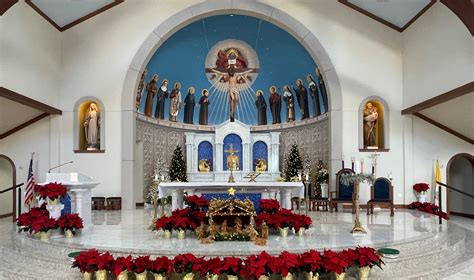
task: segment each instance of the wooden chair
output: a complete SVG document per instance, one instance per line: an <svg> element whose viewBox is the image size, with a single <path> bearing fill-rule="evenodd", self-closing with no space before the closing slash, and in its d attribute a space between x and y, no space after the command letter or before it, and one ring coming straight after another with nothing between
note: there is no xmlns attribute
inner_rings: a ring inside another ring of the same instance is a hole
<svg viewBox="0 0 474 280"><path fill-rule="evenodd" d="M376 179L371 187L371 199L367 203L367 215L373 214L374 205L384 206L388 206L391 211L391 216L395 215L394 214L393 193L393 187L392 183L388 178L380 177Z"/></svg>
<svg viewBox="0 0 474 280"><path fill-rule="evenodd" d="M109 197L106 199L107 203L107 210L121 210L121 197Z"/></svg>
<svg viewBox="0 0 474 280"><path fill-rule="evenodd" d="M92 210L105 210L105 197L92 197Z"/></svg>
<svg viewBox="0 0 474 280"><path fill-rule="evenodd" d="M344 168L336 173L336 191L330 192L330 198L329 205L331 213L334 209L338 212L337 205L338 203L347 204L351 204L352 208L352 213L355 214L354 199L354 184L344 185L341 181L341 174L354 174L354 171L352 169Z"/></svg>

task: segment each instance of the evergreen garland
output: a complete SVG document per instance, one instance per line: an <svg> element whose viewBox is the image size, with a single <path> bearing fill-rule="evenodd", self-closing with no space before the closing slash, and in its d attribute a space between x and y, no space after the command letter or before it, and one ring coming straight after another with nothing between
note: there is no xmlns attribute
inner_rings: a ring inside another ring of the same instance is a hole
<svg viewBox="0 0 474 280"><path fill-rule="evenodd" d="M187 182L186 167L186 163L180 146L178 144L173 153L173 156L171 162L170 169L169 173L170 179L173 182L177 181L178 182Z"/></svg>
<svg viewBox="0 0 474 280"><path fill-rule="evenodd" d="M298 171L303 169L303 164L302 159L299 152L298 146L297 144L293 144L291 148L290 154L288 155L286 163L285 176L286 181L290 182L292 178L298 176Z"/></svg>

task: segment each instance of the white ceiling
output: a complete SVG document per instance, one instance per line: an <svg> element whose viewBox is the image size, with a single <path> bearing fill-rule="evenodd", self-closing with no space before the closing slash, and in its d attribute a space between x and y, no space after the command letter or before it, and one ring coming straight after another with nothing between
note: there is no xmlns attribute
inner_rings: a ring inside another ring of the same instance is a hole
<svg viewBox="0 0 474 280"><path fill-rule="evenodd" d="M36 5L39 9L55 22L58 26L62 27L70 23L103 7L115 1L112 0L32 0L32 3Z"/></svg>
<svg viewBox="0 0 474 280"><path fill-rule="evenodd" d="M44 112L21 104L4 98L0 98L0 135L38 116Z"/></svg>
<svg viewBox="0 0 474 280"><path fill-rule="evenodd" d="M474 140L474 92L473 92L450 100L418 112L450 128L451 129L468 137Z"/></svg>
<svg viewBox="0 0 474 280"><path fill-rule="evenodd" d="M417 14L426 6L430 3L430 0L349 0L348 2L357 6L401 28L406 24Z"/></svg>

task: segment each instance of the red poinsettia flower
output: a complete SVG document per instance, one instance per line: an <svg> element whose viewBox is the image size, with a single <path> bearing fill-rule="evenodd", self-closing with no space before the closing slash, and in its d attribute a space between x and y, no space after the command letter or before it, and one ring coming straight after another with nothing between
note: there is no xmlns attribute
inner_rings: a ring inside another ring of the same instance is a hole
<svg viewBox="0 0 474 280"><path fill-rule="evenodd" d="M323 267L326 272L333 272L339 274L343 273L350 266L349 262L341 257L339 254L333 251L329 250L325 250L322 256L322 261Z"/></svg>
<svg viewBox="0 0 474 280"><path fill-rule="evenodd" d="M173 228L177 230L184 230L188 229L192 230L196 229L197 225L188 217L183 217L179 216L175 218L173 216Z"/></svg>
<svg viewBox="0 0 474 280"><path fill-rule="evenodd" d="M274 199L261 199L259 203L260 212L263 213L265 213L272 214L276 212L280 209L280 205L278 201Z"/></svg>
<svg viewBox="0 0 474 280"><path fill-rule="evenodd" d="M132 264L132 271L136 273L140 273L144 272L144 271L152 268L152 263L149 256L140 256L136 258L135 258Z"/></svg>
<svg viewBox="0 0 474 280"><path fill-rule="evenodd" d="M91 249L91 250L83 252L76 256L74 261L72 267L78 267L81 272L91 272L99 270L111 270L113 266L114 260L112 255L108 252L101 254L95 249Z"/></svg>
<svg viewBox="0 0 474 280"><path fill-rule="evenodd" d="M237 275L241 269L242 267L242 261L240 258L234 257L224 257L221 268L220 269L220 274L233 275Z"/></svg>
<svg viewBox="0 0 474 280"><path fill-rule="evenodd" d="M366 267L364 266L372 267L376 265L380 268L381 268L381 264L383 264L383 262L377 252L374 248L366 247L358 247L358 248L351 250L349 250L354 252L354 262L360 267Z"/></svg>
<svg viewBox="0 0 474 280"><path fill-rule="evenodd" d="M36 185L34 189L37 194L43 199L49 198L49 199L53 200L58 198L62 196L67 193L67 188L62 185L61 183L55 183L49 183L42 187L38 185Z"/></svg>
<svg viewBox="0 0 474 280"><path fill-rule="evenodd" d="M168 217L164 215L162 217L156 220L155 225L155 230L161 230L159 229L167 230L171 231L173 228L173 219L172 217Z"/></svg>
<svg viewBox="0 0 474 280"><path fill-rule="evenodd" d="M67 230L73 230L73 231L84 228L83 227L83 219L76 213L72 213L74 214L66 214L62 216L57 220L57 224L58 226L62 231Z"/></svg>
<svg viewBox="0 0 474 280"><path fill-rule="evenodd" d="M173 268L173 263L168 257L164 256L162 257L158 257L153 260L151 264L151 268L148 270L153 273L160 274L164 276L168 275L172 272Z"/></svg>
<svg viewBox="0 0 474 280"><path fill-rule="evenodd" d="M200 266L196 264L201 261L192 254L181 254L176 256L173 260L173 264L174 270L177 273L191 273L198 270L193 269Z"/></svg>
<svg viewBox="0 0 474 280"><path fill-rule="evenodd" d="M116 277L120 275L123 271L127 271L128 272L132 271L132 267L133 263L132 257L130 255L126 257L117 257L113 263L111 270L112 272Z"/></svg>
<svg viewBox="0 0 474 280"><path fill-rule="evenodd" d="M314 250L310 250L309 252L306 252L300 255L299 256L299 260L300 270L303 271L308 272L319 273L321 269L322 265L321 254L318 252Z"/></svg>
<svg viewBox="0 0 474 280"><path fill-rule="evenodd" d="M190 195L192 196L187 196L185 199L185 204L188 205L189 208L193 210L201 210L205 208L209 207L209 202L206 198L197 196L198 195Z"/></svg>
<svg viewBox="0 0 474 280"><path fill-rule="evenodd" d="M416 192L420 193L425 192L428 190L429 190L429 184L425 183L418 183L414 185L413 188Z"/></svg>
<svg viewBox="0 0 474 280"><path fill-rule="evenodd" d="M56 221L48 216L40 216L33 219L31 221L31 230L36 233L39 232L46 232L56 227Z"/></svg>
<svg viewBox="0 0 474 280"><path fill-rule="evenodd" d="M285 277L290 273L297 273L299 264L298 259L298 255L290 253L286 251L284 251L278 256L277 260L278 259L279 266L274 273L280 274L284 277Z"/></svg>
<svg viewBox="0 0 474 280"><path fill-rule="evenodd" d="M201 264L201 272L200 270L201 276L205 277L205 276L210 274L219 275L221 274L221 268L223 264L223 263L220 258L211 258L207 260L203 260Z"/></svg>

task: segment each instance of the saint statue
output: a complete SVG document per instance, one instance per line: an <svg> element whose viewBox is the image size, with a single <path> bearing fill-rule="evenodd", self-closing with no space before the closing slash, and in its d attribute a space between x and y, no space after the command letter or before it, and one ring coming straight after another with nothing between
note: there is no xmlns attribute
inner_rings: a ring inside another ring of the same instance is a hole
<svg viewBox="0 0 474 280"><path fill-rule="evenodd" d="M267 118L266 111L267 105L265 100L263 96L263 91L261 90L257 90L256 95L256 100L255 102L257 110L258 116L258 125L266 125L267 123Z"/></svg>
<svg viewBox="0 0 474 280"><path fill-rule="evenodd" d="M367 102L367 103L363 112L364 128L364 147L377 147L376 132L376 125L378 117L377 107L373 106L371 102Z"/></svg>
<svg viewBox="0 0 474 280"><path fill-rule="evenodd" d="M201 172L210 172L210 161L207 159L201 159L200 161L199 159L199 163L198 170Z"/></svg>
<svg viewBox="0 0 474 280"><path fill-rule="evenodd" d="M90 103L89 108L86 114L84 122L85 134L87 145L87 150L99 150L100 146L100 136L99 132L100 126L100 113L95 103Z"/></svg>
<svg viewBox="0 0 474 280"><path fill-rule="evenodd" d="M277 93L277 89L275 86L271 86L270 89L270 99L269 97L270 108L272 115L272 123L275 124L280 124L281 122L281 96Z"/></svg>
<svg viewBox="0 0 474 280"><path fill-rule="evenodd" d="M325 110L325 112L328 112L328 98L326 89L325 85L324 80L321 73L319 68L316 69L316 70L318 77L318 82L319 80L318 87L318 88L322 96L323 104L323 106Z"/></svg>
<svg viewBox="0 0 474 280"><path fill-rule="evenodd" d="M177 122L177 116L178 116L181 105L182 100L181 99L181 93L180 91L181 85L178 81L177 83L175 83L174 87L170 94L170 99L169 116L169 120L175 122Z"/></svg>
<svg viewBox="0 0 474 280"><path fill-rule="evenodd" d="M188 89L188 93L184 101L184 115L183 122L189 124L193 124L195 101L194 95L195 91L194 87L189 87Z"/></svg>
<svg viewBox="0 0 474 280"><path fill-rule="evenodd" d="M199 124L202 125L208 125L208 111L209 99L208 94L209 96L209 92L206 88L202 91L202 95L199 102L200 106L199 117Z"/></svg>
<svg viewBox="0 0 474 280"><path fill-rule="evenodd" d="M146 99L144 112L145 116L150 117L151 117L153 108L153 100L158 90L157 86L158 78L158 74L153 74L152 79L148 84L147 89L147 95Z"/></svg>
<svg viewBox="0 0 474 280"><path fill-rule="evenodd" d="M320 103L319 99L319 95L317 86L313 79L312 75L308 75L307 78L308 83L308 88L310 92L312 99L313 113L313 117L316 117L321 115Z"/></svg>
<svg viewBox="0 0 474 280"><path fill-rule="evenodd" d="M307 89L304 87L303 82L300 78L296 82L297 87L293 89L295 92L298 103L300 108L301 118L302 120L308 118L309 118L308 100Z"/></svg>
<svg viewBox="0 0 474 280"><path fill-rule="evenodd" d="M235 220L235 232L241 234L243 232L242 221L241 219L237 217Z"/></svg>
<svg viewBox="0 0 474 280"><path fill-rule="evenodd" d="M226 54L228 60L228 64L227 68L220 67L218 68L207 68L206 71L208 73L214 73L219 75L220 81L228 83L228 93L230 105L230 121L234 123L236 108L237 104L239 95L238 84L245 83L248 81L247 74L254 73L258 71L258 69L250 68L246 68L240 67L241 65L237 65L238 62L240 62L239 57L239 53L235 48L230 48Z"/></svg>
<svg viewBox="0 0 474 280"><path fill-rule="evenodd" d="M155 118L157 118L162 120L164 119L165 103L167 97L168 99L169 93L167 88L168 84L168 80L164 79L159 89L157 94L158 98L157 99L157 103L155 111Z"/></svg>
<svg viewBox="0 0 474 280"><path fill-rule="evenodd" d="M259 159L255 165L255 171L259 173L267 171L267 164L265 159L261 158L262 159Z"/></svg>
<svg viewBox="0 0 474 280"><path fill-rule="evenodd" d="M295 112L294 97L289 86L287 85L284 86L284 91L283 98L286 103L287 122L293 122L295 119Z"/></svg>
<svg viewBox="0 0 474 280"><path fill-rule="evenodd" d="M141 76L138 86L136 94L136 102L135 106L137 111L139 110L140 105L143 94L145 87L146 82L145 81L147 73L147 69L145 67L144 71Z"/></svg>
<svg viewBox="0 0 474 280"><path fill-rule="evenodd" d="M227 170L234 171L239 170L239 157L234 153L239 152L233 149L233 144L230 144L230 149L224 151L229 153L226 160Z"/></svg>

